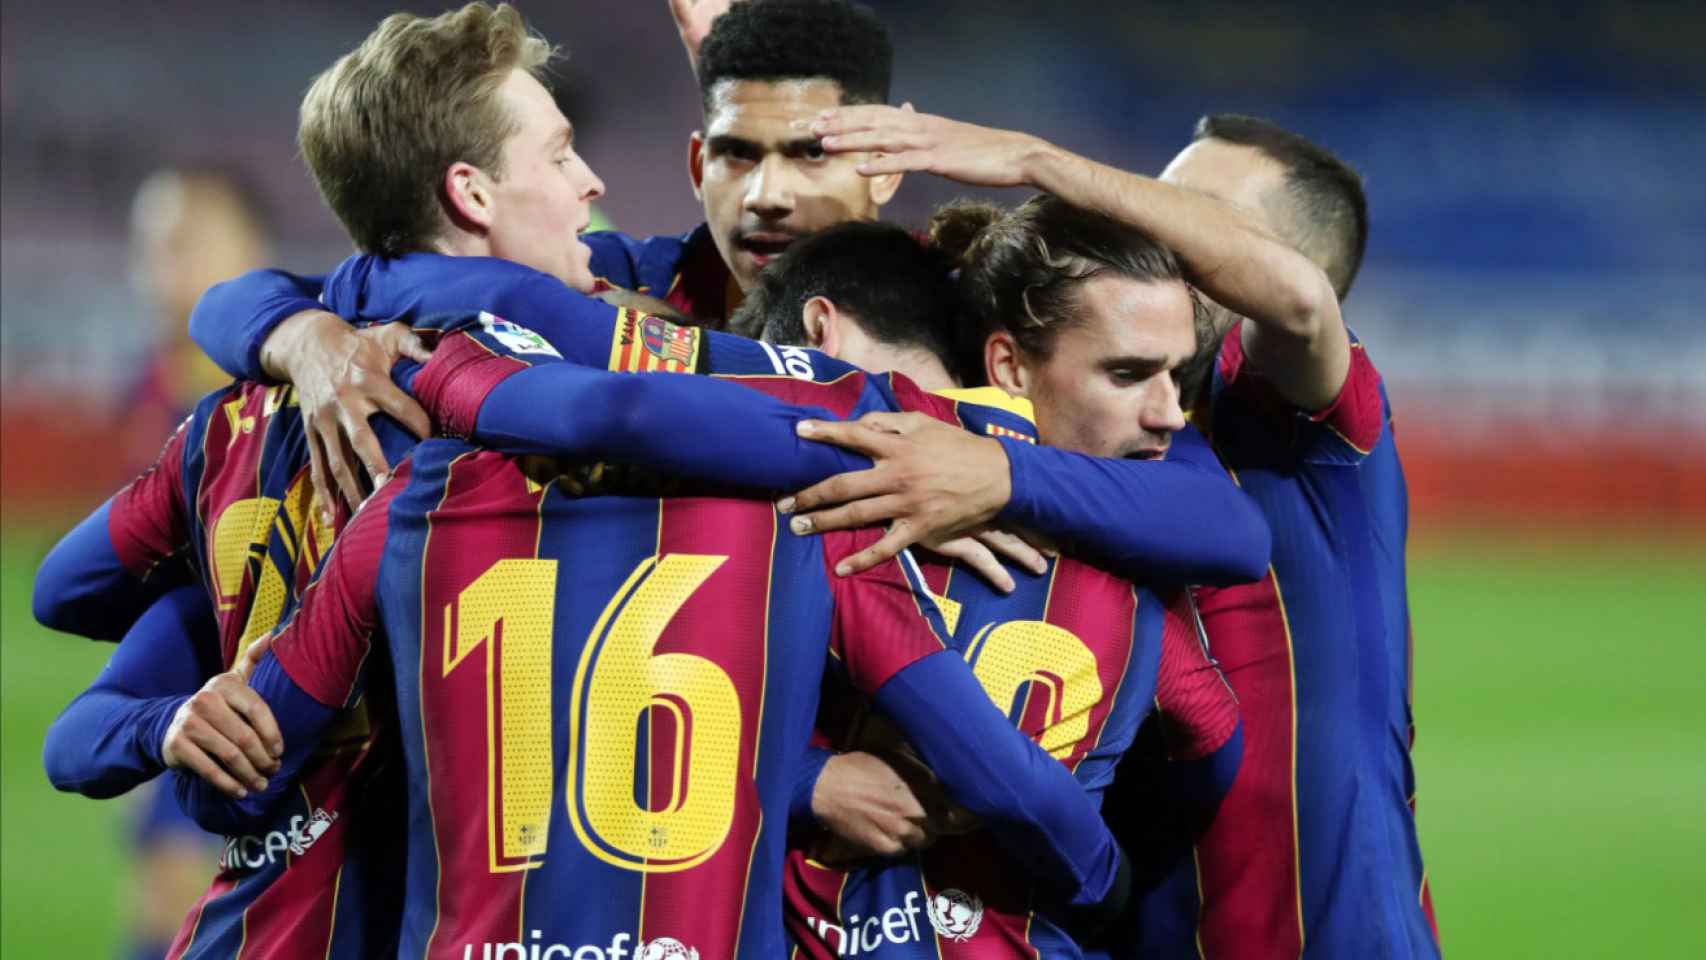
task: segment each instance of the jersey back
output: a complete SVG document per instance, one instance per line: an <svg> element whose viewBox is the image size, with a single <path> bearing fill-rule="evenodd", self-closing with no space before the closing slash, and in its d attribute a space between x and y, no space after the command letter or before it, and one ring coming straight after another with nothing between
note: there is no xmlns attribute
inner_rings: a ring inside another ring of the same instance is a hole
<svg viewBox="0 0 1706 960"><path fill-rule="evenodd" d="M925 623L921 590L896 562L873 578L832 578L824 560L833 539L779 535L775 508L765 501L584 495L599 490L597 477L550 478L512 458L451 441L431 441L416 452L406 488L392 501L376 592L396 681L411 790L408 899L402 936L403 954L455 958L522 955L602 957L777 956L782 949L779 880L787 809L827 656L837 656L863 684L878 684L909 662L942 649L942 637ZM857 616L866 629L851 639L836 624L840 616Z"/></svg>
<svg viewBox="0 0 1706 960"><path fill-rule="evenodd" d="M202 662L226 670L254 640L273 629L288 614L332 541L335 529L321 521L312 493L303 423L293 387L239 382L206 395L170 442L156 467L118 495L108 523L115 549L128 568L144 570L171 555L185 554L213 602L219 633L217 648L206 651ZM396 868L401 833L355 827L367 820L367 801L395 790L398 767L385 725L372 723L365 703L348 710L301 782L258 832L226 838L214 880L192 908L171 947L169 957L356 955L384 949L392 943L400 903L383 874ZM380 428L391 456L405 449L397 432Z"/></svg>

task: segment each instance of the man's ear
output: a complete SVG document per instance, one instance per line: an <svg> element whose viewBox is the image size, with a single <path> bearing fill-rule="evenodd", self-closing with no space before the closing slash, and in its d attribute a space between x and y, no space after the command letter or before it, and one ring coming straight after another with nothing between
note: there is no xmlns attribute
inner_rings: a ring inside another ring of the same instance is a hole
<svg viewBox="0 0 1706 960"><path fill-rule="evenodd" d="M901 171L869 178L869 195L873 204L880 207L889 202L897 192L904 176Z"/></svg>
<svg viewBox="0 0 1706 960"><path fill-rule="evenodd" d="M1025 366L1018 345L1010 333L1004 330L998 330L990 334L984 346L985 370L989 383L1014 396L1028 397L1030 382L1029 372Z"/></svg>
<svg viewBox="0 0 1706 960"><path fill-rule="evenodd" d="M840 326L841 316L831 301L821 295L808 300L802 307L802 323L807 340L807 346L820 350L831 356L837 356L843 338Z"/></svg>
<svg viewBox="0 0 1706 960"><path fill-rule="evenodd" d="M443 184L446 200L452 220L458 227L483 233L490 229L494 216L492 191L489 178L482 170L464 161L457 161L447 169Z"/></svg>
<svg viewBox="0 0 1706 960"><path fill-rule="evenodd" d="M690 135L688 157L688 170L695 198L703 201L701 192L704 168L704 147L705 143L702 131L696 130Z"/></svg>

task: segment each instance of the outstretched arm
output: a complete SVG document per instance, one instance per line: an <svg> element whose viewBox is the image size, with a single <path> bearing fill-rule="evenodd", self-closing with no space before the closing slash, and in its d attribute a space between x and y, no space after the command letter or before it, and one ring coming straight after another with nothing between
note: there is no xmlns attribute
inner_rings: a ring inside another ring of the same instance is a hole
<svg viewBox="0 0 1706 960"><path fill-rule="evenodd" d="M783 501L785 507L799 514L790 524L796 533L844 529L894 519L885 538L847 559L844 569L853 573L893 556L911 543L968 530L993 519L1020 525L1102 561L1116 573L1146 582L1227 583L1257 579L1266 567L1271 544L1269 530L1254 504L1232 483L1195 431L1180 432L1167 460L1146 462L1098 458L1005 438L980 437L925 415L876 413L852 422L805 422L802 435L848 447L875 460L873 469L835 477Z"/></svg>
<svg viewBox="0 0 1706 960"><path fill-rule="evenodd" d="M882 154L858 165L862 175L877 176L921 170L971 185L1001 187L1029 186L1130 224L1158 239L1178 256L1190 281L1217 303L1253 321L1245 327L1245 350L1289 402L1311 413L1331 405L1345 381L1350 362L1350 346L1334 288L1319 266L1263 227L1251 213L1205 193L1099 164L1028 134L987 128L884 106L848 106L824 112L813 126L828 153L876 151Z"/></svg>

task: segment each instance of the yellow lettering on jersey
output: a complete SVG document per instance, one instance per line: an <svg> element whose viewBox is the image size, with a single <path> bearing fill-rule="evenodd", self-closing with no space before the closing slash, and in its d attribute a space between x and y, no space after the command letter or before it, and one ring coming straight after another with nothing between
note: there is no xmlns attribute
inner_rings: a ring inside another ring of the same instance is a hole
<svg viewBox="0 0 1706 960"><path fill-rule="evenodd" d="M998 707L1009 710L1022 684L1031 684L1027 700L1045 697L1046 722L1038 743L1055 758L1065 760L1089 731L1089 713L1102 698L1103 690L1094 655L1072 632L1044 621L1020 620L985 626L967 648L965 656L980 684Z"/></svg>
<svg viewBox="0 0 1706 960"><path fill-rule="evenodd" d="M492 873L531 869L546 851L553 779L551 658L557 566L555 559L500 559L444 607L445 637L443 676L447 676L477 649L483 649L487 704L489 865Z"/></svg>
<svg viewBox="0 0 1706 960"><path fill-rule="evenodd" d="M642 872L673 872L691 868L711 856L724 842L732 824L738 777L742 722L740 701L729 675L709 659L686 653L653 654L656 643L677 612L728 558L721 555L672 554L643 560L604 609L589 636L574 679L570 718L568 811L577 836L591 853L611 865ZM638 742L638 722L644 714L653 740L660 735L657 710L670 715L674 732L670 770L651 770L650 784L667 775L672 792L658 810L636 801L636 762L649 762L653 745Z"/></svg>
<svg viewBox="0 0 1706 960"><path fill-rule="evenodd" d="M945 623L949 636L954 636L962 610L962 604L942 595L931 593L930 595L936 603Z"/></svg>
<svg viewBox="0 0 1706 960"><path fill-rule="evenodd" d="M227 418L229 430L228 449L234 444L240 435L252 433L255 425L255 418L251 416L245 416L242 411L245 401L243 397L222 404L222 408Z"/></svg>
<svg viewBox="0 0 1706 960"><path fill-rule="evenodd" d="M266 497L234 501L215 519L210 537L211 569L218 611L229 611L236 605L250 557L264 553L267 532L271 527L279 501Z"/></svg>

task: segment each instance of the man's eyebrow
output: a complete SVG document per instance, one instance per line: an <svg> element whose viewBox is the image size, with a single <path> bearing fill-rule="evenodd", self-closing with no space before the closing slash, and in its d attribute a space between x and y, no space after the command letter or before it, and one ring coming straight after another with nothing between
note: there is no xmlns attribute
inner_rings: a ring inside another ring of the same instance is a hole
<svg viewBox="0 0 1706 960"><path fill-rule="evenodd" d="M1105 358L1099 364L1104 369L1110 370L1118 368L1150 368L1159 369L1166 366L1167 360L1166 356L1148 355L1124 355Z"/></svg>
<svg viewBox="0 0 1706 960"><path fill-rule="evenodd" d="M572 146L574 139L574 129L572 123L565 123L550 140L548 144L552 150Z"/></svg>
<svg viewBox="0 0 1706 960"><path fill-rule="evenodd" d="M802 154L819 144L819 138L809 136L774 142L767 144L749 138L728 134L720 134L709 137L706 142L708 151L719 153L740 149L755 151L772 150L789 156Z"/></svg>

